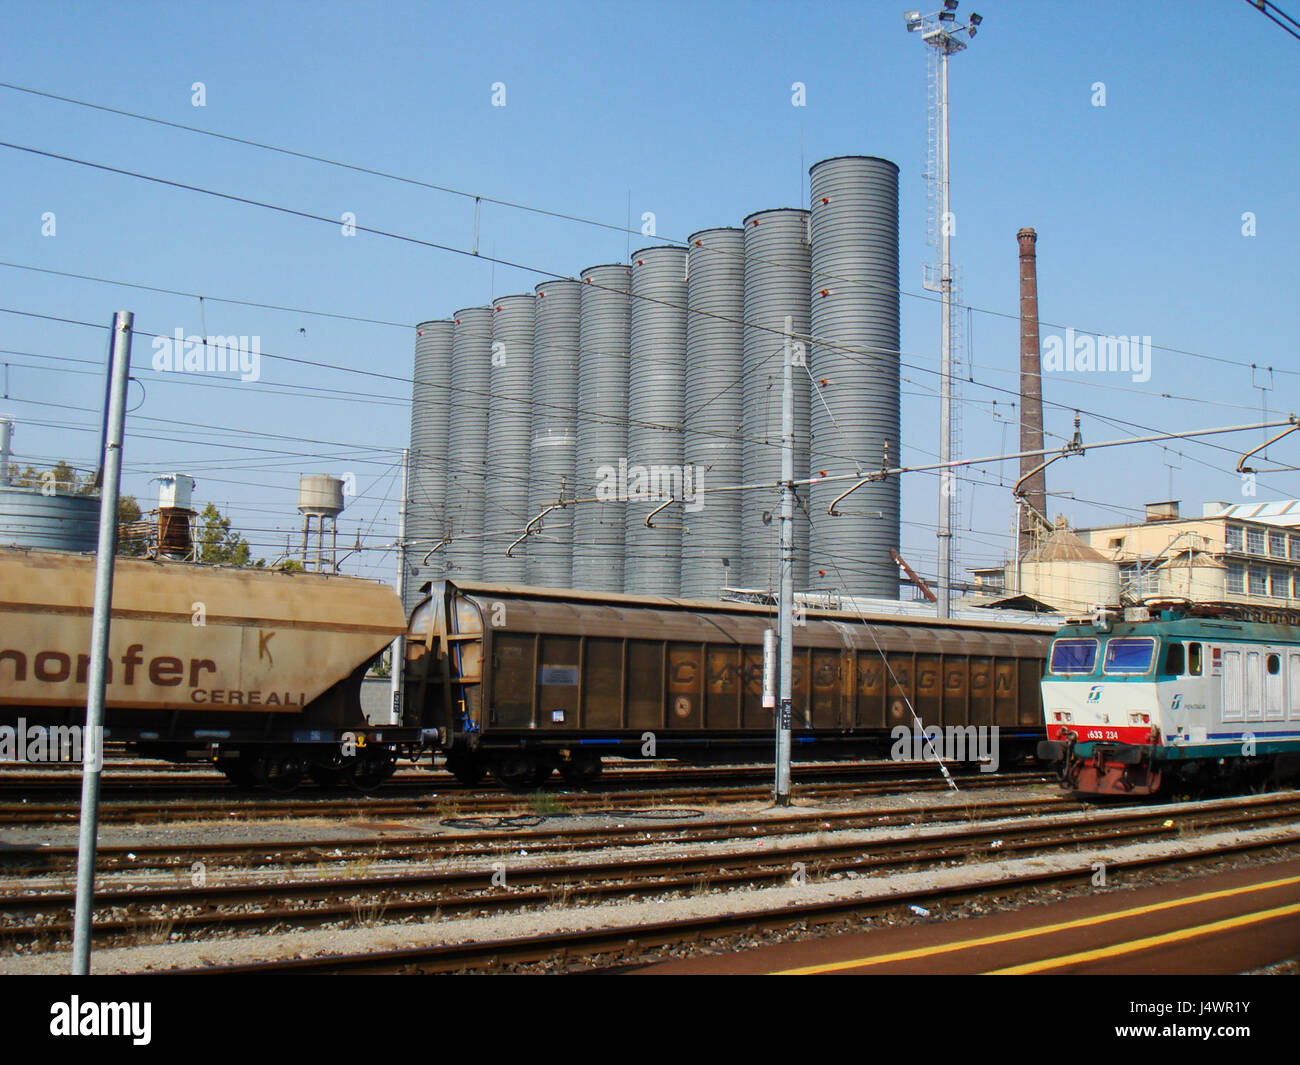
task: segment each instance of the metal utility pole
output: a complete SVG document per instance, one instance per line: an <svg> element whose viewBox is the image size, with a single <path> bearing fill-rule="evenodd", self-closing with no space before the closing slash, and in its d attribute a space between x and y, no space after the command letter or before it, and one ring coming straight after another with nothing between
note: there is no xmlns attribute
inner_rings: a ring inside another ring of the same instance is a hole
<svg viewBox="0 0 1300 1065"><path fill-rule="evenodd" d="M971 14L968 24L961 26L955 24L958 0L944 0L943 10L922 17L919 11L907 11L905 17L908 32L921 31L923 43L935 50L939 61L938 94L938 164L939 216L937 226L940 240L939 287L941 298L940 463L951 462L952 424L952 306L953 272L951 258L952 215L950 209L949 176L949 119L948 56L968 47L957 35L966 34L973 39L982 20L978 14ZM951 617L951 564L953 472L945 469L940 480L941 487L937 528L938 552L937 613L940 618Z"/></svg>
<svg viewBox="0 0 1300 1065"><path fill-rule="evenodd" d="M89 670L87 711L83 737L83 770L74 921L72 975L88 975L93 907L94 874L96 855L99 789L102 764L102 737L115 558L126 395L130 366L133 312L118 311L113 322L102 468L103 472L92 621L92 637Z"/></svg>
<svg viewBox="0 0 1300 1065"><path fill-rule="evenodd" d="M794 514L794 433L792 315L784 318L781 471L782 491L780 513L780 574L778 603L779 625L779 687L777 723L776 805L790 806L790 775L792 708L793 614L793 580L794 558L793 526Z"/></svg>
<svg viewBox="0 0 1300 1065"><path fill-rule="evenodd" d="M402 449L402 490L399 508L399 524L396 553L398 570L397 590L404 612L406 607L407 581L406 545L407 503L409 488L409 449ZM390 724L401 724L405 636L400 633L391 644L391 701Z"/></svg>

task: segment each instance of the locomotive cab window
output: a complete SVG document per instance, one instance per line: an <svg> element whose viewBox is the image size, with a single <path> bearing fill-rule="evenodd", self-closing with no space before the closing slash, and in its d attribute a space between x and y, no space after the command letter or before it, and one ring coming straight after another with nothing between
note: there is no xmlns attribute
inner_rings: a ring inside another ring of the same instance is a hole
<svg viewBox="0 0 1300 1065"><path fill-rule="evenodd" d="M1188 667L1187 671L1189 675L1198 676L1202 675L1202 644L1198 642L1192 642L1187 645L1187 663Z"/></svg>
<svg viewBox="0 0 1300 1065"><path fill-rule="evenodd" d="M1110 640L1107 645L1103 671L1108 674L1144 674L1150 670L1154 654L1155 642L1151 637L1118 637Z"/></svg>
<svg viewBox="0 0 1300 1065"><path fill-rule="evenodd" d="M1183 643L1178 642L1172 642L1167 647L1164 673L1171 675L1182 675L1185 671L1185 659Z"/></svg>
<svg viewBox="0 0 1300 1065"><path fill-rule="evenodd" d="M1268 654L1266 660L1266 666L1268 674L1272 676L1278 675L1281 670L1280 659L1280 655L1276 654Z"/></svg>
<svg viewBox="0 0 1300 1065"><path fill-rule="evenodd" d="M1050 671L1054 674L1089 674L1093 672L1097 657L1098 643L1095 639L1061 638L1053 643L1050 662Z"/></svg>

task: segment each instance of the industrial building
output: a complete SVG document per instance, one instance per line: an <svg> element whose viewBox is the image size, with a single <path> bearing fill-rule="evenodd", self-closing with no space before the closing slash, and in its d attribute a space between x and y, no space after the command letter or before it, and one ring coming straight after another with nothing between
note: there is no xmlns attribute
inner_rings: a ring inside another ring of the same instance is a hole
<svg viewBox="0 0 1300 1065"><path fill-rule="evenodd" d="M777 579L782 375L787 344L795 361L795 477L850 475L899 459L899 308L898 167L883 158L844 155L810 167L811 207L762 210L744 216L740 226L702 229L680 244L663 244L634 251L629 263L591 265L574 280L554 280L417 326L407 510L408 600L428 581L445 577L645 594L717 597L728 587L770 592ZM796 516L795 589L895 599L898 592L899 486L895 479L864 486L839 517L826 513L839 488L813 484Z"/></svg>
<svg viewBox="0 0 1300 1065"><path fill-rule="evenodd" d="M976 601L986 605L1045 606L1069 613L1087 610L1098 604L1113 606L1138 604L1149 599L1181 599L1203 603L1229 603L1247 607L1300 609L1300 500L1232 504L1220 501L1203 503L1201 517L1183 517L1178 500L1147 503L1144 521L1068 531L1062 523L1021 558L1003 566L973 570L977 591Z"/></svg>

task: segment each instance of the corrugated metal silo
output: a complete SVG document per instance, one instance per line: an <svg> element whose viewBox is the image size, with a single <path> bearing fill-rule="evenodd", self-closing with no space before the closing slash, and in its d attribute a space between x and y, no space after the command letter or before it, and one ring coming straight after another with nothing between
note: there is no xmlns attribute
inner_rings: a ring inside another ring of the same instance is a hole
<svg viewBox="0 0 1300 1065"><path fill-rule="evenodd" d="M739 228L716 228L693 233L689 239L684 420L684 462L693 469L697 484L707 487L742 483L742 452L744 312L744 236ZM681 595L688 597L718 597L723 587L740 580L742 500L739 493L713 493L701 496L686 508L682 546Z"/></svg>
<svg viewBox="0 0 1300 1065"><path fill-rule="evenodd" d="M512 542L518 539L529 519L529 493L528 474L531 433L532 364L534 340L534 295L524 294L498 298L493 305L490 383L492 397L488 416L487 453L488 474L484 506L483 579L520 584L526 580L526 543L519 544L508 557L506 551Z"/></svg>
<svg viewBox="0 0 1300 1065"><path fill-rule="evenodd" d="M454 579L482 580L483 547L482 543L485 482L488 458L486 450L490 390L492 309L488 307L473 307L456 311L451 363L451 376L448 401L450 405L447 457L448 470L445 514L451 541L446 547L448 576Z"/></svg>
<svg viewBox="0 0 1300 1065"><path fill-rule="evenodd" d="M94 552L97 548L100 500L98 496L44 495L39 488L2 486L0 490L0 545L78 552Z"/></svg>
<svg viewBox="0 0 1300 1065"><path fill-rule="evenodd" d="M657 246L638 250L632 254L627 429L628 490L633 499L626 507L624 589L629 594L678 596L681 578L682 502L676 502L655 514L652 527L646 527L645 519L671 497L680 500L694 485L684 483L682 425L685 361L687 251L679 246Z"/></svg>
<svg viewBox="0 0 1300 1065"><path fill-rule="evenodd" d="M899 298L898 167L880 158L849 156L824 160L811 167L811 331L816 340L810 351L810 373L821 395L811 401L811 470L836 475L880 468L887 444L890 466L899 462ZM898 569L889 552L899 544L899 481L894 478L862 486L842 507L843 515L830 517L826 508L849 484L838 482L812 486L808 495L812 523L810 578L813 587L831 587L846 594L897 598ZM811 576L825 569L825 579Z"/></svg>
<svg viewBox="0 0 1300 1065"><path fill-rule="evenodd" d="M590 267L582 272L576 449L575 498L588 498L617 489L617 470L627 454L626 418L630 313L629 301L630 267L616 264ZM582 589L615 592L623 591L624 564L624 502L584 503L573 510L572 586Z"/></svg>
<svg viewBox="0 0 1300 1065"><path fill-rule="evenodd" d="M808 212L800 209L772 209L751 214L744 219L745 284L744 299L744 350L743 471L745 483L778 483L781 473L781 430L784 318L791 315L793 334L806 337L809 329L809 273ZM753 588L775 589L779 581L779 488L745 491L742 511L743 586ZM797 480L808 477L809 385L806 369L794 367L794 475ZM808 520L801 507L796 507L794 528L795 550L794 583L796 591L808 587Z"/></svg>
<svg viewBox="0 0 1300 1065"><path fill-rule="evenodd" d="M562 497L572 498L575 481L576 408L578 401L578 366L581 283L555 279L536 286L534 346L532 368L532 444L529 456L529 512L530 520ZM539 531L528 539L526 576L528 584L568 588L572 579L572 527L575 511L571 508L552 512L540 522Z"/></svg>
<svg viewBox="0 0 1300 1065"><path fill-rule="evenodd" d="M446 558L443 550L431 555L428 566L422 565L423 558L446 533L444 516L447 482L447 455L449 412L455 401L449 391L454 324L450 319L424 322L417 327L414 361L408 486L406 607L409 611L422 597L418 587L427 581L439 579L445 575Z"/></svg>

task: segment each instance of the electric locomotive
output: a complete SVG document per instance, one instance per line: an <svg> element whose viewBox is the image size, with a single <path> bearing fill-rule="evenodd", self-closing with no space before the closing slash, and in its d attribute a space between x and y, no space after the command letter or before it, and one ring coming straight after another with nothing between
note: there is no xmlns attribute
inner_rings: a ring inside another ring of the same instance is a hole
<svg viewBox="0 0 1300 1065"><path fill-rule="evenodd" d="M1181 607L1163 610L1149 620L1073 623L1061 629L1053 641L1041 687L1047 739L1039 744L1038 757L1056 763L1063 785L1085 794L1138 796L1157 793L1177 783L1190 785L1206 781L1259 780L1290 775L1300 769L1300 626L1231 619L1227 609Z"/></svg>

